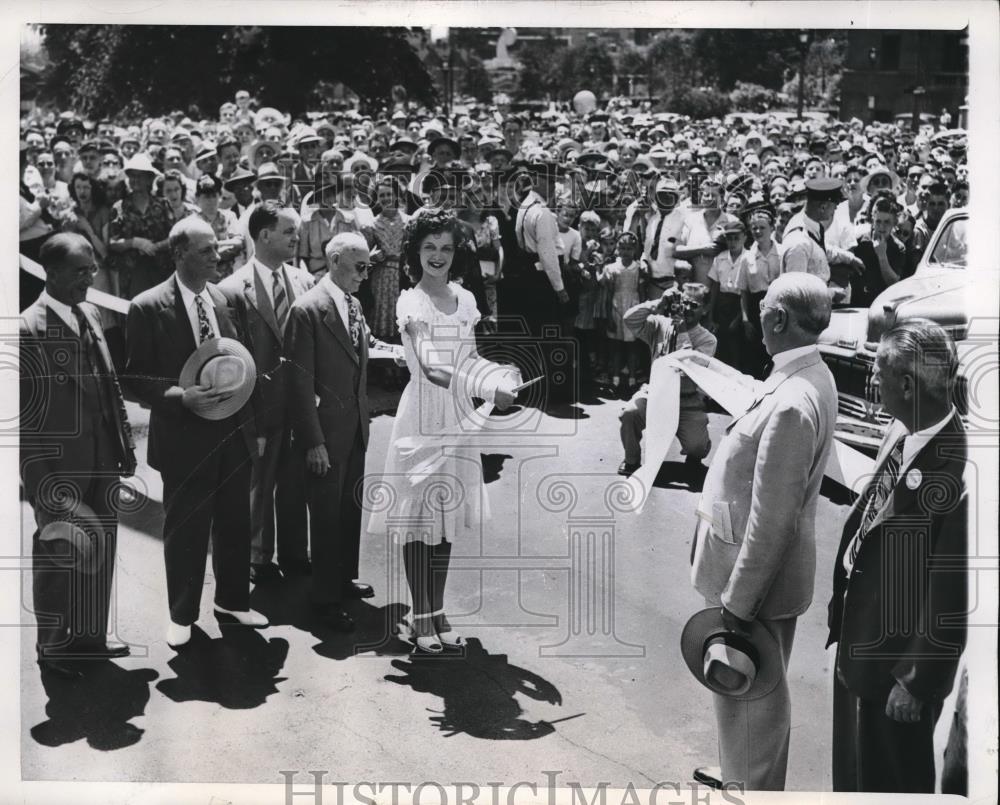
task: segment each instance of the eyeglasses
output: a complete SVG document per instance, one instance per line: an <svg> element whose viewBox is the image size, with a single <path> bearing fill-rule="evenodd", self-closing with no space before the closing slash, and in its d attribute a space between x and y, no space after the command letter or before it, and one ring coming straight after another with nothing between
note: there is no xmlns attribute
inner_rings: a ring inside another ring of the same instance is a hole
<svg viewBox="0 0 1000 805"><path fill-rule="evenodd" d="M100 270L96 263L90 264L92 265L78 267L71 272L78 278L82 279L89 276L94 276Z"/></svg>
<svg viewBox="0 0 1000 805"><path fill-rule="evenodd" d="M55 167L55 161L38 161L35 165L39 168Z"/></svg>

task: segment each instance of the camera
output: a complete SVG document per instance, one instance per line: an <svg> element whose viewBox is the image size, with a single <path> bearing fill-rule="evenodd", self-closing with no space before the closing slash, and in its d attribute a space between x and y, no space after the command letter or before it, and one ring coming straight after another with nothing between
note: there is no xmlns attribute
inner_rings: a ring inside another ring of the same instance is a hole
<svg viewBox="0 0 1000 805"><path fill-rule="evenodd" d="M695 310L699 307L699 303L684 294L679 290L674 288L666 291L661 299L660 308L663 314L675 318L680 318Z"/></svg>

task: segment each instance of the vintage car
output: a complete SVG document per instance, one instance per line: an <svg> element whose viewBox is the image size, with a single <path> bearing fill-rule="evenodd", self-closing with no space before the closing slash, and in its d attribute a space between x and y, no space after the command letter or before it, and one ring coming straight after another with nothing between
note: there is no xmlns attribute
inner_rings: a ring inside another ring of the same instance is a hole
<svg viewBox="0 0 1000 805"><path fill-rule="evenodd" d="M847 444L867 452L876 451L890 417L882 411L877 399L877 389L871 385L875 354L881 335L895 323L915 318L930 319L945 327L959 344L960 367L955 399L956 404L963 415L967 413L965 386L961 363L962 343L968 333L968 318L965 297L968 279L966 234L968 209L948 210L942 219L913 275L894 284L877 297L870 308L838 308L832 312L830 327L820 336L819 348L835 379L838 391L838 415L836 436Z"/></svg>

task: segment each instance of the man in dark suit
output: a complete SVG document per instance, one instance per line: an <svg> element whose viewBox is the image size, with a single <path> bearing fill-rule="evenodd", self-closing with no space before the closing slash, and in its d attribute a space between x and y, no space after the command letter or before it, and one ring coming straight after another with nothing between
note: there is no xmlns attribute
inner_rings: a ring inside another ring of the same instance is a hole
<svg viewBox="0 0 1000 805"><path fill-rule="evenodd" d="M258 450L252 414L248 406L222 420L205 419L194 412L225 400L226 393L198 385L183 389L177 384L183 365L199 344L215 337L240 338L224 295L210 281L217 279L219 258L216 237L208 224L196 216L180 220L169 233L170 248L176 265L176 274L133 299L127 318L127 383L136 397L151 408L147 463L162 474L164 489L164 548L170 615L167 643L176 648L186 644L198 615L210 534L215 581L215 609L218 619L256 627L268 625L265 616L249 610L250 502L251 465Z"/></svg>
<svg viewBox="0 0 1000 805"><path fill-rule="evenodd" d="M293 458L291 424L288 416L285 368L282 363L284 331L291 305L315 283L310 273L285 262L294 258L298 242L299 215L293 210L273 200L260 203L249 216L248 231L254 243L254 258L219 285L236 316L238 325L255 360L258 378L252 401L260 459L253 467L251 487L251 580L255 585L279 581L282 574L307 574L310 569L307 553L307 522L304 489L304 468L300 457ZM281 570L273 562L276 538L275 515L277 510L277 545Z"/></svg>
<svg viewBox="0 0 1000 805"><path fill-rule="evenodd" d="M131 476L136 468L132 440L120 389L96 309L84 301L97 269L93 248L83 236L59 232L42 245L39 256L47 274L45 288L35 302L22 312L20 322L21 476L25 497L33 508L37 527L33 537L33 600L37 623L37 650L39 667L62 677L78 677L82 671L67 660L85 657L107 658L128 656L127 645L106 639L117 538L117 488L120 476ZM67 567L65 542L46 539L58 521L69 521L81 525L93 542L93 555L84 564L81 553L73 553L74 561Z"/></svg>
<svg viewBox="0 0 1000 805"><path fill-rule="evenodd" d="M967 539L966 438L962 422L951 400L957 368L956 348L947 332L936 324L919 321L897 326L882 337L877 352L874 378L885 410L895 417L881 446L872 479L848 516L834 568L833 594L829 607L829 644L837 643L833 738L833 788L840 791L935 793L933 732L944 700L951 689L966 636L968 546Z"/></svg>
<svg viewBox="0 0 1000 805"><path fill-rule="evenodd" d="M325 251L329 273L292 304L285 337L285 355L289 363L288 388L295 439L303 453L307 472L306 490L311 519L312 582L309 602L333 629L346 632L354 630L354 622L341 606L345 598L372 597L372 587L357 582L361 523L360 489L369 430L366 384L369 345L374 343L354 295L370 268L370 252L364 237L355 233L340 233L328 243Z"/></svg>

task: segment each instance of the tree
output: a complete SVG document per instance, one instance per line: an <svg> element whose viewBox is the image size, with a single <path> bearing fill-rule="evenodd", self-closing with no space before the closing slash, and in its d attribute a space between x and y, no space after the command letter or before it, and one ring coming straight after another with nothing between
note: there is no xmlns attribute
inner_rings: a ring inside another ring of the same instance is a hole
<svg viewBox="0 0 1000 805"><path fill-rule="evenodd" d="M482 59L474 53L469 52L465 54L461 86L462 94L475 97L478 102L485 103L491 102L492 97L492 90L490 77L484 66Z"/></svg>
<svg viewBox="0 0 1000 805"><path fill-rule="evenodd" d="M764 112L779 106L781 98L778 92L755 83L737 82L735 88L728 94L733 107L736 111Z"/></svg>
<svg viewBox="0 0 1000 805"><path fill-rule="evenodd" d="M367 107L390 103L393 85L401 82L411 97L427 102L434 100L434 86L421 60L405 38L405 29L393 28L210 26L178 26L44 25L45 42L53 67L45 76L44 91L55 102L93 116L159 114L194 104L203 110L213 110L243 87L263 103L300 114L318 101L314 91L320 81L344 83Z"/></svg>
<svg viewBox="0 0 1000 805"><path fill-rule="evenodd" d="M600 98L611 93L614 88L615 64L606 46L596 38L589 38L579 45L565 48L559 56L558 80L559 94L563 99L571 97L579 90L588 89Z"/></svg>
<svg viewBox="0 0 1000 805"><path fill-rule="evenodd" d="M708 88L682 88L659 106L664 110L698 119L713 118L721 118L731 110L731 101L727 94Z"/></svg>

